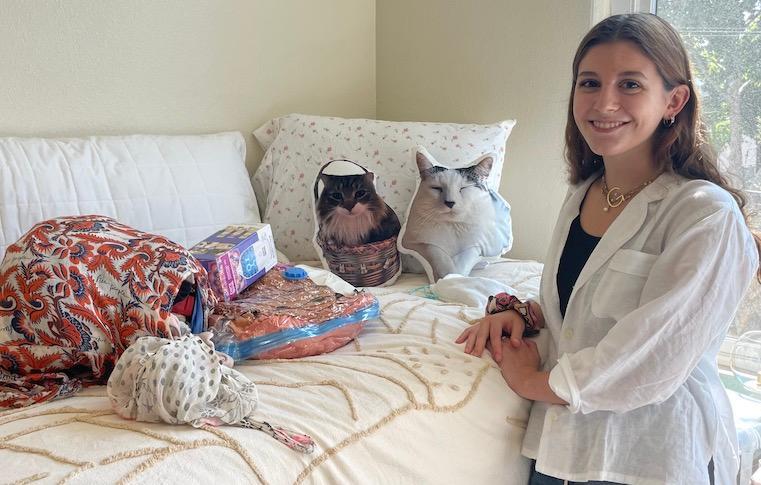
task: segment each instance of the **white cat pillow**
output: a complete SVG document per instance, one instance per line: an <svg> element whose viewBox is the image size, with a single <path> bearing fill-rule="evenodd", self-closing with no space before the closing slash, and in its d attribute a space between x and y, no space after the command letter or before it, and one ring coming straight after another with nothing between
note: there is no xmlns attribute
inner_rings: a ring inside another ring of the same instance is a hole
<svg viewBox="0 0 761 485"><path fill-rule="evenodd" d="M401 265L397 244L397 239L401 226L396 214L376 190L375 175L356 162L341 159L331 161L322 166L314 183L314 209L315 231L313 242L324 267L354 286L378 286L392 284L401 272Z"/></svg>
<svg viewBox="0 0 761 485"><path fill-rule="evenodd" d="M495 158L491 153L476 159L472 165L464 168L449 168L439 165L422 146L413 151L418 169L418 185L407 212L406 221L399 235L399 251L412 256L421 263L431 283L449 274L458 274L468 276L476 264L484 257L502 255L512 247L512 234L509 204L487 183Z"/></svg>

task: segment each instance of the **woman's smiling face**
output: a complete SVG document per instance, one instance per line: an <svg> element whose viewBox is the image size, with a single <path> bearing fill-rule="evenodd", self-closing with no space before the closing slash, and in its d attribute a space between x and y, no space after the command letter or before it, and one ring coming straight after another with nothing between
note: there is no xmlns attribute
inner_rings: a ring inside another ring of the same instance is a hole
<svg viewBox="0 0 761 485"><path fill-rule="evenodd" d="M669 109L675 90L667 91L654 63L633 43L628 41L616 41L592 46L580 62L574 90L573 111L575 122L591 150L602 157L644 157L648 160L652 159L652 137L663 118L670 118Z"/></svg>

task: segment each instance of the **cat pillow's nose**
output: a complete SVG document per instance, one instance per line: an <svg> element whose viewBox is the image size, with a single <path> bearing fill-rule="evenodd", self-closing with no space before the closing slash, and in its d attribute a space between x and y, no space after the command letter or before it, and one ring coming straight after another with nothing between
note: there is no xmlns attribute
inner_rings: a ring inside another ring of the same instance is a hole
<svg viewBox="0 0 761 485"><path fill-rule="evenodd" d="M454 201L450 201L446 200L448 201L444 201L444 203L447 207L452 208L455 204L455 202Z"/></svg>

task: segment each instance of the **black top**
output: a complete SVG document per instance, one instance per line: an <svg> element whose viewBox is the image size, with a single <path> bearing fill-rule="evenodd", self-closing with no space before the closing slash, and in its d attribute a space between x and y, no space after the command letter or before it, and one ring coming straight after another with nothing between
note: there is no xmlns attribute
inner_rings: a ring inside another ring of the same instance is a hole
<svg viewBox="0 0 761 485"><path fill-rule="evenodd" d="M561 257L556 278L556 282L558 289L561 315L564 317L573 287L579 275L594 249L601 238L587 234L581 226L579 214L572 222L566 242Z"/></svg>

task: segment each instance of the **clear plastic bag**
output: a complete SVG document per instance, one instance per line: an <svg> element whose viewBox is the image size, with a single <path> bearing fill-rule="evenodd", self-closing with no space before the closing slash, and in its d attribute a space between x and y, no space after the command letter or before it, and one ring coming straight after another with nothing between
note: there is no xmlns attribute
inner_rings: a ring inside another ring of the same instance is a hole
<svg viewBox="0 0 761 485"><path fill-rule="evenodd" d="M316 284L302 270L300 278L285 277L290 273L300 274L298 269L291 270L280 264L239 295L236 300L218 304L210 318L210 324L216 349L230 355L234 360L250 359L297 358L329 352L346 344L356 337L367 321L378 318L380 313L379 303L372 294L361 291L348 295L338 294L327 286Z"/></svg>

